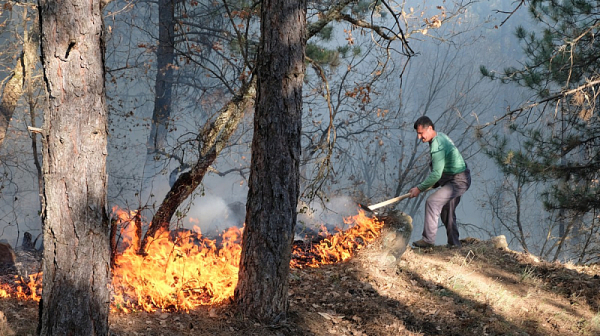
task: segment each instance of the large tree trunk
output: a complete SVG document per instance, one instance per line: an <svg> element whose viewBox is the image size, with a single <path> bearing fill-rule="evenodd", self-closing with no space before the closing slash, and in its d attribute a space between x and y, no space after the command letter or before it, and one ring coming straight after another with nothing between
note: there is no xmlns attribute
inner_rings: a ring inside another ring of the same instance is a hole
<svg viewBox="0 0 600 336"><path fill-rule="evenodd" d="M107 110L105 104L103 22L100 0L40 0L40 16L42 56L48 103L44 120L43 170L45 187L44 231L43 290L38 328L40 335L108 335L108 319L110 298L109 285L110 270L109 227L106 205Z"/></svg>
<svg viewBox="0 0 600 336"><path fill-rule="evenodd" d="M220 111L216 121L209 121L200 132L201 136L200 156L189 174L181 174L174 183L171 189L165 197L158 210L153 217L149 228L141 244L140 252L144 252L149 238L153 237L157 232L169 229L170 222L177 209L193 192L202 181L208 169L212 165L222 149L222 145L226 144L229 138L237 126L244 110L249 107L254 100L256 88L256 80L252 80L240 87L240 92L231 99ZM341 13L349 4L357 0L344 0L335 6L328 12L322 15L321 19L307 27L307 39L315 35L329 23L340 18Z"/></svg>
<svg viewBox="0 0 600 336"><path fill-rule="evenodd" d="M301 146L302 88L305 68L304 57L306 38L306 0L264 0L261 4L261 38L257 68L257 93L246 221L243 237L239 279L235 292L235 299L241 313L267 323L275 323L286 318L288 306L288 276L299 192L299 169Z"/></svg>

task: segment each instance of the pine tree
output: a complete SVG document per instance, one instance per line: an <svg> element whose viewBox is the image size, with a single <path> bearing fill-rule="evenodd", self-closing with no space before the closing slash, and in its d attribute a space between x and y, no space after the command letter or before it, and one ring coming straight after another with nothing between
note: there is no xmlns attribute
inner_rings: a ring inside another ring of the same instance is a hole
<svg viewBox="0 0 600 336"><path fill-rule="evenodd" d="M529 30L519 26L514 33L522 45L526 58L521 67L509 67L501 74L490 71L482 66L481 71L484 76L515 84L531 90L536 94L536 101L510 111L502 118L509 126L511 141L495 150L488 150L487 154L494 159L504 174L512 176L525 175L533 182L543 183L546 188L544 204L548 211L558 210L562 219L567 221L567 225L561 224L560 233L561 238L557 243L557 255L567 236L576 234L572 231L583 232L598 225L598 210L600 206L600 189L598 183L600 167L600 118L597 104L600 85L600 42L597 38L600 26L600 2L584 0L531 0L529 10L536 27ZM511 149L515 144L515 140L521 142L518 149ZM495 141L504 142L499 136Z"/></svg>
<svg viewBox="0 0 600 336"><path fill-rule="evenodd" d="M600 207L598 176L600 165L600 125L597 104L600 85L600 42L596 39L600 26L600 4L592 1L572 0L534 0L529 4L532 17L541 29L541 34L518 27L516 35L523 45L527 60L521 68L506 68L502 77L482 67L482 74L491 78L498 78L507 83L515 83L535 91L539 101L509 112L511 130L524 136L526 140L519 154L509 149L502 153L496 151L495 155L511 156L518 155L526 158L518 163L521 169L525 169L542 181L555 181L549 191L547 206L552 209L570 209L582 212L588 212ZM568 182L560 188L558 181Z"/></svg>

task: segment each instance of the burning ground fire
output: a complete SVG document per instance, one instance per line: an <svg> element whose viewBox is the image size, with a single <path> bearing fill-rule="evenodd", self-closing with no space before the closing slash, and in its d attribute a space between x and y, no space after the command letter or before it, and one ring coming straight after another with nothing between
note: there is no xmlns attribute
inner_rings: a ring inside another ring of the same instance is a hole
<svg viewBox="0 0 600 336"><path fill-rule="evenodd" d="M28 280L26 280L21 277L17 275L14 278L14 286L7 284L0 284L0 298L13 297L22 300L31 300L39 302L41 298L41 293L42 273L40 272L28 276Z"/></svg>
<svg viewBox="0 0 600 336"><path fill-rule="evenodd" d="M136 218L136 213L113 208L123 238L113 268L111 309L115 312L126 312L142 310L151 312L159 309L169 311L188 311L198 306L222 303L233 297L238 275L238 266L240 258L242 230L234 227L227 230L216 240L205 238L197 227L190 231L180 231L176 233L166 233L149 241L146 256L137 254L134 222ZM344 219L345 224L352 226L344 231L338 228L334 234L329 234L324 228L320 235L321 239L313 243L294 244L290 266L295 268L314 267L348 260L355 252L379 236L383 223L374 218L370 218L360 211L358 215ZM17 278L14 285L0 284L0 297L13 297L18 299L39 301L41 293L41 273L29 276L29 281Z"/></svg>

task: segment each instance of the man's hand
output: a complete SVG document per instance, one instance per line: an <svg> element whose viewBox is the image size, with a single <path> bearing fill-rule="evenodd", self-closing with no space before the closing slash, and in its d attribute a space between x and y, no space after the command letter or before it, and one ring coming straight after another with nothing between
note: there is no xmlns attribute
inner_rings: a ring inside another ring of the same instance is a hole
<svg viewBox="0 0 600 336"><path fill-rule="evenodd" d="M414 187L409 190L410 198L413 198L418 196L421 192L417 187Z"/></svg>

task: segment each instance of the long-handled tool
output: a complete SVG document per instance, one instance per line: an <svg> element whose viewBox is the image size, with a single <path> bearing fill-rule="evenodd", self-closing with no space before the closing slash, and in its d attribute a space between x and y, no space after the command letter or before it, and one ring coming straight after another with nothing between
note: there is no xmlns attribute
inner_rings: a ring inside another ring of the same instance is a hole
<svg viewBox="0 0 600 336"><path fill-rule="evenodd" d="M400 201L402 200L410 197L410 193L406 193L406 194L401 195L391 199L375 204L367 206L359 203L358 205L364 210L370 212L372 212L377 209ZM423 193L432 189L431 187L420 193Z"/></svg>
<svg viewBox="0 0 600 336"><path fill-rule="evenodd" d="M373 212L375 210L384 206L398 202L409 197L410 197L410 193L406 193L406 194L401 195L391 199L375 204L367 206L359 203L358 205L364 210L369 212Z"/></svg>

